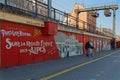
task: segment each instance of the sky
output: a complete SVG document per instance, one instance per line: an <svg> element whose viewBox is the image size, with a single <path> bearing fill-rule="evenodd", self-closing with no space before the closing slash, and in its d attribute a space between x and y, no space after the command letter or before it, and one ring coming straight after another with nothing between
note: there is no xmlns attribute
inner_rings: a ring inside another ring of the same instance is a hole
<svg viewBox="0 0 120 80"><path fill-rule="evenodd" d="M118 4L118 8L120 5L120 0L52 0L52 6L55 8L68 13L71 12L72 9L74 5L74 3L78 3L79 4L84 3L85 8L89 8L103 6L115 5ZM111 10L112 15L110 16L112 17L105 17L104 15L104 11L102 10L97 12L99 13L99 17L97 19L97 27L101 27L99 26L109 28L111 28L112 30L113 26L113 11ZM116 12L116 34L119 35L120 35L120 24L119 19L120 21L120 14L119 16L120 12L120 8L119 7Z"/></svg>

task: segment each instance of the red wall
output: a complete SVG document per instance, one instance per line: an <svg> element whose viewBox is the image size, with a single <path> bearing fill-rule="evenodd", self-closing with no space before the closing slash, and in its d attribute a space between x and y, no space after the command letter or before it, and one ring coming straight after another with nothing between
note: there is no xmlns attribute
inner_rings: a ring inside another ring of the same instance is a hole
<svg viewBox="0 0 120 80"><path fill-rule="evenodd" d="M0 24L1 24L1 32L0 36L1 38L0 45L1 43L0 50L0 68L8 67L12 66L16 66L31 63L45 61L54 59L58 59L60 57L59 54L54 37L55 34L54 33L57 33L57 29L51 30L48 32L47 33L49 34L45 34L45 32L46 28L41 28L39 27L26 25L15 23L4 21L3 20ZM68 36L74 35L77 40L79 43L83 43L83 52L85 55L86 51L85 48L85 44L88 42L91 37L92 36L82 34L78 34L69 32L61 32ZM97 41L95 44L94 40L95 42L97 38L96 37L92 37L93 41L93 45L96 44L96 47L100 47L99 45L97 46ZM57 24L52 25L55 27L56 25ZM94 51L96 51L96 48L94 48ZM52 33L50 33L51 31ZM47 28L48 30L48 27Z"/></svg>
<svg viewBox="0 0 120 80"><path fill-rule="evenodd" d="M1 32L0 33L0 65L1 67L1 62L2 58L1 53L2 52L1 49L2 41L1 40L1 36L2 36ZM0 23L0 31L1 31L1 22Z"/></svg>
<svg viewBox="0 0 120 80"><path fill-rule="evenodd" d="M85 35L83 35L84 41L83 40L83 45L84 49L83 47L83 53L86 53L87 52L85 48L86 43L89 41L90 37L91 36Z"/></svg>
<svg viewBox="0 0 120 80"><path fill-rule="evenodd" d="M120 48L120 41L117 41L116 44L116 48Z"/></svg>
<svg viewBox="0 0 120 80"><path fill-rule="evenodd" d="M94 49L93 49L95 53L96 50L96 45L97 45L96 41L96 37L94 35L93 40Z"/></svg>
<svg viewBox="0 0 120 80"><path fill-rule="evenodd" d="M1 55L2 59L1 59L2 61L0 65L1 68L5 67L16 66L24 64L26 64L30 63L43 61L48 60L59 58L58 52L57 48L55 44L54 38L53 37L55 36L43 34L42 30L43 31L44 31L43 28L40 28L33 26L34 27L30 26L10 22L6 22L4 21L2 22L1 23L2 27L1 28L2 35L1 42L2 42L1 47Z"/></svg>

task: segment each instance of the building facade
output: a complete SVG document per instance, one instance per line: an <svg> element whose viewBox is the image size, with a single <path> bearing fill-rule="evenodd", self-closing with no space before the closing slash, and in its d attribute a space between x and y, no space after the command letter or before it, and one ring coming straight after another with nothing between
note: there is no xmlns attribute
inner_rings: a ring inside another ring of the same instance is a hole
<svg viewBox="0 0 120 80"><path fill-rule="evenodd" d="M98 29L98 32L103 33L101 34L107 35L111 37L113 37L113 32L111 28L100 27L96 29Z"/></svg>
<svg viewBox="0 0 120 80"><path fill-rule="evenodd" d="M45 0L7 0L7 5L8 5L19 8L29 11L32 13L37 13L42 15L47 16L47 7L45 6L46 2ZM1 3L5 4L5 0L3 0L1 1L0 2ZM36 6L36 4L37 4L37 5Z"/></svg>
<svg viewBox="0 0 120 80"><path fill-rule="evenodd" d="M82 12L79 14L79 18L78 27L80 29L82 29L93 32L96 30L96 17L94 17L92 16L92 12ZM72 10L69 14L70 15L73 17L69 17L68 22L70 25L74 25L75 28L77 25L76 19L77 15L75 11L77 9L84 9L84 4L77 5L79 4L75 3ZM64 20L63 18L64 22L66 21L65 17Z"/></svg>

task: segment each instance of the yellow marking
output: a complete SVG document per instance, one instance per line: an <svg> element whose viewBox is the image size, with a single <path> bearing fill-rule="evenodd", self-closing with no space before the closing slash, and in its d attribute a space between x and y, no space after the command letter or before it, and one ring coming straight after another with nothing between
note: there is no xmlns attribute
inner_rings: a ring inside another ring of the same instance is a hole
<svg viewBox="0 0 120 80"><path fill-rule="evenodd" d="M41 30L34 29L34 37L37 36L41 35Z"/></svg>
<svg viewBox="0 0 120 80"><path fill-rule="evenodd" d="M64 70L53 74L48 76L41 79L39 80L48 80L63 74L71 71L86 65L97 61L112 55L117 53L118 52L120 51L116 51L112 53L98 58L94 59L84 63L78 65Z"/></svg>

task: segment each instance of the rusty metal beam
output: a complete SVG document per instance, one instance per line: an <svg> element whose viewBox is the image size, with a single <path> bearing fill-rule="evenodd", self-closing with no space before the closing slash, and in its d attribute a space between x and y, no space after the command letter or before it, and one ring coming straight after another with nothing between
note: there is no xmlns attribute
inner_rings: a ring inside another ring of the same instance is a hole
<svg viewBox="0 0 120 80"><path fill-rule="evenodd" d="M111 5L109 6L105 6L95 7L82 9L76 9L75 11L76 13L85 12L92 11L103 10L108 9L117 10L118 9L118 5Z"/></svg>

